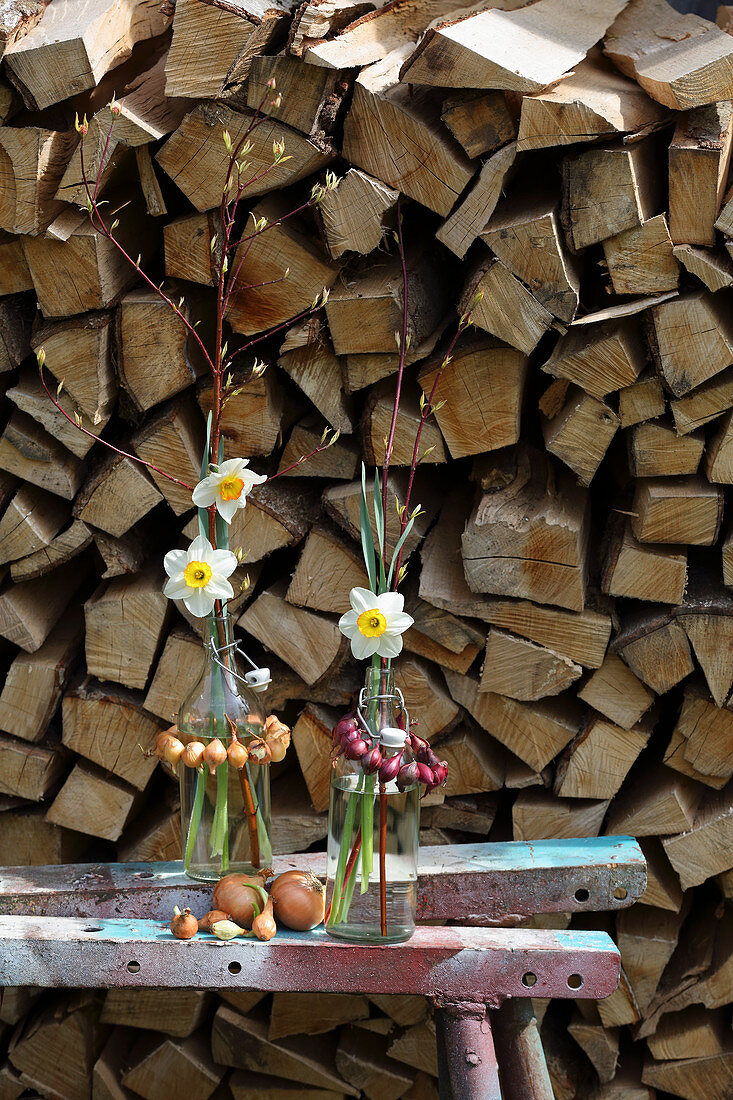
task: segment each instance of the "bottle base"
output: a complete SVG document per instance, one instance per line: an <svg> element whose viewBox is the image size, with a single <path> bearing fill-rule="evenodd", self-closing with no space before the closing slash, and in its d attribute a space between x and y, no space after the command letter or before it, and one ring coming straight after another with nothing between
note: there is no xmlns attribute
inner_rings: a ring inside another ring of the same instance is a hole
<svg viewBox="0 0 733 1100"><path fill-rule="evenodd" d="M233 873L255 876L261 872L263 868L254 866L248 863L236 862L229 865L226 870L219 868L196 865L184 868L185 876L194 881L215 884L226 875Z"/></svg>
<svg viewBox="0 0 733 1100"><path fill-rule="evenodd" d="M405 942L411 938L415 931L415 927L404 927L391 929L385 937L378 928L352 927L346 926L326 926L325 931L331 937L346 942L364 945L387 945Z"/></svg>

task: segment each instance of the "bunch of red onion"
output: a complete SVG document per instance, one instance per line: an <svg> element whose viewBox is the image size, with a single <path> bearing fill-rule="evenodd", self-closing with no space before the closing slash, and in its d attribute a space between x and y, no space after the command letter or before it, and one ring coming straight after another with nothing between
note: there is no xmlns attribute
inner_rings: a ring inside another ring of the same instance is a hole
<svg viewBox="0 0 733 1100"><path fill-rule="evenodd" d="M378 774L380 782L386 784L395 779L398 789L404 790L416 783L423 785L428 793L446 784L448 770L447 760L441 762L426 740L409 731L407 735L407 740L415 756L414 760L403 764L403 753L399 752L384 759L378 745L374 745L367 732L361 727L353 714L348 714L338 721L332 731L335 758L343 754L348 760L359 762L365 774L370 775Z"/></svg>

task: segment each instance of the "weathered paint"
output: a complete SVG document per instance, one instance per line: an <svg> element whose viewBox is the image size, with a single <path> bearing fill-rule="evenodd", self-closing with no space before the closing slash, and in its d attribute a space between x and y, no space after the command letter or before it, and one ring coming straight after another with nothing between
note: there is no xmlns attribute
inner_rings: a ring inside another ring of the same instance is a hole
<svg viewBox="0 0 733 1100"><path fill-rule="evenodd" d="M428 847L420 852L418 920L460 921L477 925L517 923L528 916L543 913L619 909L631 905L646 889L646 864L637 842L629 837L603 837L584 840L490 843ZM98 864L52 867L11 868L0 871L0 914L34 914L106 917L124 916L166 919L174 904L188 905L195 911L209 905L211 886L192 882L183 874L181 862L141 864ZM274 857L275 873L298 866L325 878L325 853Z"/></svg>
<svg viewBox="0 0 733 1100"><path fill-rule="evenodd" d="M241 938L224 943L207 934L181 942L157 922L137 920L82 920L75 918L1 917L0 922L0 985L31 985L68 988L145 987L396 994L418 994L451 1001L480 1001L498 1005L504 998L528 996L527 974L533 975L532 996L602 998L616 989L620 967L618 950L606 933L566 931L421 927L407 943L387 946L355 946L332 940L321 930L301 934L281 929L275 939L267 943ZM572 989L572 975L581 975L582 987Z"/></svg>
<svg viewBox="0 0 733 1100"><path fill-rule="evenodd" d="M493 1043L491 1026L484 1003L436 1003L436 1037L439 1072L440 1100L502 1100L497 1059Z"/></svg>
<svg viewBox="0 0 733 1100"><path fill-rule="evenodd" d="M505 1001L498 1009L491 1012L491 1018L496 1054L500 1068L503 1100L554 1100L554 1094L533 1009L530 1000L511 999Z"/></svg>

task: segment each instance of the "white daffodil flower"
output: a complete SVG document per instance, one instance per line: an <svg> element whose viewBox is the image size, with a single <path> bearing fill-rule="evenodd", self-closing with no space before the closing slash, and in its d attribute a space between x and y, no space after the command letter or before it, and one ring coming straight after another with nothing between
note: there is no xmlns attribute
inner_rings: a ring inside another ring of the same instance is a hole
<svg viewBox="0 0 733 1100"><path fill-rule="evenodd" d="M405 596L396 592L389 592L378 595L367 589L356 587L350 591L351 610L341 617L338 624L341 631L350 640L352 653L357 660L369 658L376 654L385 658L397 657L402 649L403 643L401 635L413 625L414 619L403 611Z"/></svg>
<svg viewBox="0 0 733 1100"><path fill-rule="evenodd" d="M231 551L214 549L208 539L199 534L192 542L187 550L172 550L165 555L164 567L169 579L164 588L164 595L173 600L181 599L194 617L206 617L213 609L215 600L232 598L234 594L233 588L228 579L237 567L237 558Z"/></svg>
<svg viewBox="0 0 733 1100"><path fill-rule="evenodd" d="M256 473L248 468L248 459L236 458L224 461L220 465L211 467L212 472L197 484L192 493L193 503L198 507L206 508L215 504L218 512L229 525L237 510L246 507L246 497L253 487L266 481L268 477Z"/></svg>

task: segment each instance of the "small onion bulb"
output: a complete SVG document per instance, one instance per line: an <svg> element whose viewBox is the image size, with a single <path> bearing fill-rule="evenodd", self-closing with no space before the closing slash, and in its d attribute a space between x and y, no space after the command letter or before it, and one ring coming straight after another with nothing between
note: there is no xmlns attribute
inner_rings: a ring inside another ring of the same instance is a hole
<svg viewBox="0 0 733 1100"><path fill-rule="evenodd" d="M318 878L310 871L302 871L294 869L283 873L276 878L270 889L270 896L273 901L278 921L292 930L305 931L315 927L323 922L325 914L325 888Z"/></svg>

